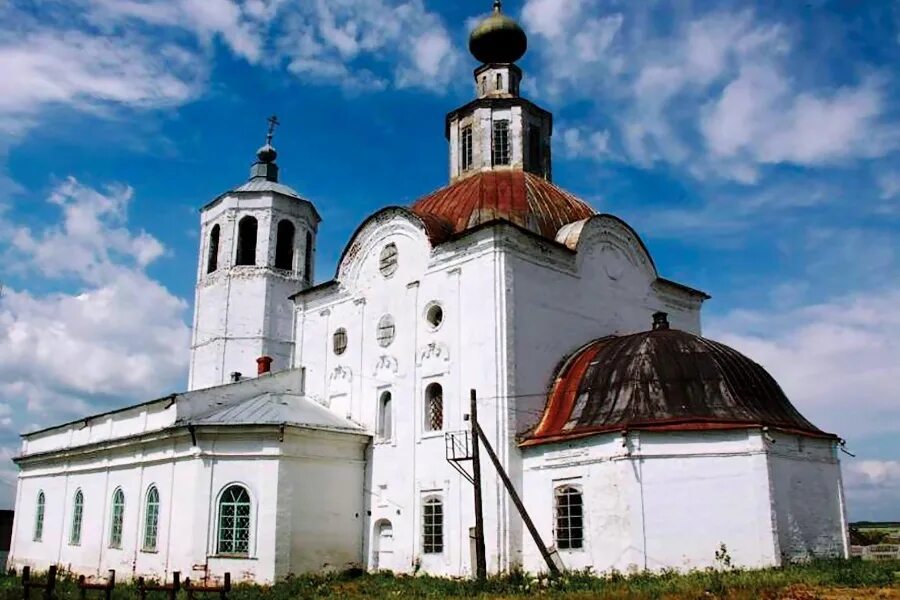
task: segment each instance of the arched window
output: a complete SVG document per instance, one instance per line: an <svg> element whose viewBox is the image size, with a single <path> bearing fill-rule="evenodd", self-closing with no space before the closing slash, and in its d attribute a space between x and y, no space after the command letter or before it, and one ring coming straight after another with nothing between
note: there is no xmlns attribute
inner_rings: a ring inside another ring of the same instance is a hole
<svg viewBox="0 0 900 600"><path fill-rule="evenodd" d="M278 223L276 245L275 268L287 270L293 270L295 226L289 220L283 220Z"/></svg>
<svg viewBox="0 0 900 600"><path fill-rule="evenodd" d="M313 275L312 271L313 269L313 239L311 233L307 231L306 234L305 260L304 269L304 277L308 283L312 283Z"/></svg>
<svg viewBox="0 0 900 600"><path fill-rule="evenodd" d="M555 508L556 512L555 527L555 541L558 549L579 549L583 547L584 532L583 513L583 499L581 490L573 486L561 486L555 490Z"/></svg>
<svg viewBox="0 0 900 600"><path fill-rule="evenodd" d="M74 546L80 545L81 531L82 527L84 498L81 490L79 488L74 497L72 519L69 543Z"/></svg>
<svg viewBox="0 0 900 600"><path fill-rule="evenodd" d="M430 554L438 554L443 552L443 506L441 498L437 497L429 497L425 499L423 506L423 529L422 533L423 541L423 553Z"/></svg>
<svg viewBox="0 0 900 600"><path fill-rule="evenodd" d="M207 273L211 273L217 270L218 266L219 239L220 237L220 227L218 224L213 226L209 237L208 252Z"/></svg>
<svg viewBox="0 0 900 600"><path fill-rule="evenodd" d="M148 551L155 551L157 547L157 538L159 514L159 494L156 486L151 486L147 493L146 500L144 529L143 550Z"/></svg>
<svg viewBox="0 0 900 600"><path fill-rule="evenodd" d="M499 72L496 76L496 90L501 92L502 88L502 76Z"/></svg>
<svg viewBox="0 0 900 600"><path fill-rule="evenodd" d="M246 265L251 266L256 264L256 254L258 223L254 217L246 216L239 221L238 228L238 242L236 262L237 265Z"/></svg>
<svg viewBox="0 0 900 600"><path fill-rule="evenodd" d="M431 383L426 387L425 394L425 426L427 431L439 431L443 429L443 395L442 386L438 383Z"/></svg>
<svg viewBox="0 0 900 600"><path fill-rule="evenodd" d="M379 398L378 425L377 430L378 437L384 440L390 440L392 436L392 405L391 407L392 397L390 391L384 391Z"/></svg>
<svg viewBox="0 0 900 600"><path fill-rule="evenodd" d="M110 527L109 548L121 548L122 544L123 522L124 517L125 501L124 492L118 487L114 492L112 502L111 523Z"/></svg>
<svg viewBox="0 0 900 600"><path fill-rule="evenodd" d="M34 541L39 542L42 540L43 529L45 508L45 496L43 491L39 491L37 498L34 533Z"/></svg>
<svg viewBox="0 0 900 600"><path fill-rule="evenodd" d="M251 503L249 494L245 488L239 485L232 485L224 490L219 501L217 540L217 554L247 555L249 552Z"/></svg>

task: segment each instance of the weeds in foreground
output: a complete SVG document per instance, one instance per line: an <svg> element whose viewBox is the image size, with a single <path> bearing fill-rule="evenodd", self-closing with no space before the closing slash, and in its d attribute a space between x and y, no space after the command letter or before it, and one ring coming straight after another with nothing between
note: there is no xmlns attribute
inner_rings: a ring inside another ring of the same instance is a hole
<svg viewBox="0 0 900 600"><path fill-rule="evenodd" d="M363 600L419 598L477 598L501 600L521 599L533 596L550 599L583 600L591 599L628 600L693 600L706 599L749 600L841 598L900 598L900 562L865 562L858 560L817 561L774 569L748 570L733 568L724 555L719 562L726 568L680 573L671 571L624 574L617 572L597 574L590 570L569 572L555 579L543 574L516 572L491 577L484 582L419 575L396 575L389 573L364 574L352 572L317 575L291 576L273 586L237 585L229 596L233 600L298 600L328 598ZM22 597L19 580L7 577L0 579L0 598L18 600ZM80 597L73 579L62 579L56 597L60 600L73 600ZM125 583L115 586L114 600L133 600L138 597L135 588ZM849 587L856 591L846 596L831 596L821 591Z"/></svg>

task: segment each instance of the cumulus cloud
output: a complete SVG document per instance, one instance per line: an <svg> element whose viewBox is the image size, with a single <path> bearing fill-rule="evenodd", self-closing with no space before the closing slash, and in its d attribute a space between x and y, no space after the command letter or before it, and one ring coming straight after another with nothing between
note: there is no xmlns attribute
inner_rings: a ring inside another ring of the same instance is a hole
<svg viewBox="0 0 900 600"><path fill-rule="evenodd" d="M609 130L587 131L577 127L569 127L560 129L558 134L561 138L564 156L571 158L582 158L600 160L609 155L610 150L609 146L610 134Z"/></svg>
<svg viewBox="0 0 900 600"><path fill-rule="evenodd" d="M113 186L103 191L89 188L70 178L58 185L47 201L61 211L60 221L36 232L7 221L0 222L0 229L17 233L3 238L8 246L0 248L7 258L28 271L35 286L66 278L75 291L39 293L5 287L0 303L0 407L11 407L16 428L50 424L70 416L87 414L132 401L150 398L183 386L190 332L185 322L188 305L146 274L146 267L164 254L163 244L145 232L128 228L126 209L132 195L127 187Z"/></svg>
<svg viewBox="0 0 900 600"><path fill-rule="evenodd" d="M896 515L896 507L900 501L900 460L845 460L843 464L843 472L847 498L855 519L872 520L893 519Z"/></svg>
<svg viewBox="0 0 900 600"><path fill-rule="evenodd" d="M672 14L645 4L628 5L626 10L582 0L527 0L522 13L523 22L538 40L532 46L541 67L535 89L551 98L594 102L596 110L614 123L610 145L639 166L648 167L660 161L686 168L695 178L739 181L744 184L758 182L762 167L784 164L812 167L849 163L856 160L884 156L898 147L900 129L887 118L886 78L874 72L858 82L836 84L819 68L820 77L796 76L797 71L813 73L822 59L801 56L797 32L787 25L746 10Z"/></svg>

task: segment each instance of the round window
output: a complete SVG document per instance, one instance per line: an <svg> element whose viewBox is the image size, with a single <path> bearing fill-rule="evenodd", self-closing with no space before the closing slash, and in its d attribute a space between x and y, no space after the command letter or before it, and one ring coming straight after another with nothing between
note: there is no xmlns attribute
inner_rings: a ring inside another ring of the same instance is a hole
<svg viewBox="0 0 900 600"><path fill-rule="evenodd" d="M432 330L438 329L441 325L444 317L441 305L434 303L429 306L426 310L425 318Z"/></svg>
<svg viewBox="0 0 900 600"><path fill-rule="evenodd" d="M346 351L347 345L347 331L343 328L338 328L333 335L333 350L336 355L342 355Z"/></svg>
<svg viewBox="0 0 900 600"><path fill-rule="evenodd" d="M395 326L393 317L390 315L385 315L378 321L377 334L377 339L380 346L385 347L389 346L393 342L395 334Z"/></svg>
<svg viewBox="0 0 900 600"><path fill-rule="evenodd" d="M379 264L380 271L384 277L390 277L398 270L398 253L396 245L392 243L390 243L383 248L380 255Z"/></svg>

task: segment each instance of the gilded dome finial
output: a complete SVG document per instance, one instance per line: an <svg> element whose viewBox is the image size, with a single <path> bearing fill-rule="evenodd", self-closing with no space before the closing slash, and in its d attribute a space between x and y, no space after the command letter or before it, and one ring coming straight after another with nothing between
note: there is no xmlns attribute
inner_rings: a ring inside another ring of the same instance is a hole
<svg viewBox="0 0 900 600"><path fill-rule="evenodd" d="M513 63L521 58L527 50L527 36L518 23L513 19L502 12L502 0L494 0L492 13L481 21L471 32L469 40L469 48L474 57L485 64L499 63L503 64Z"/></svg>

